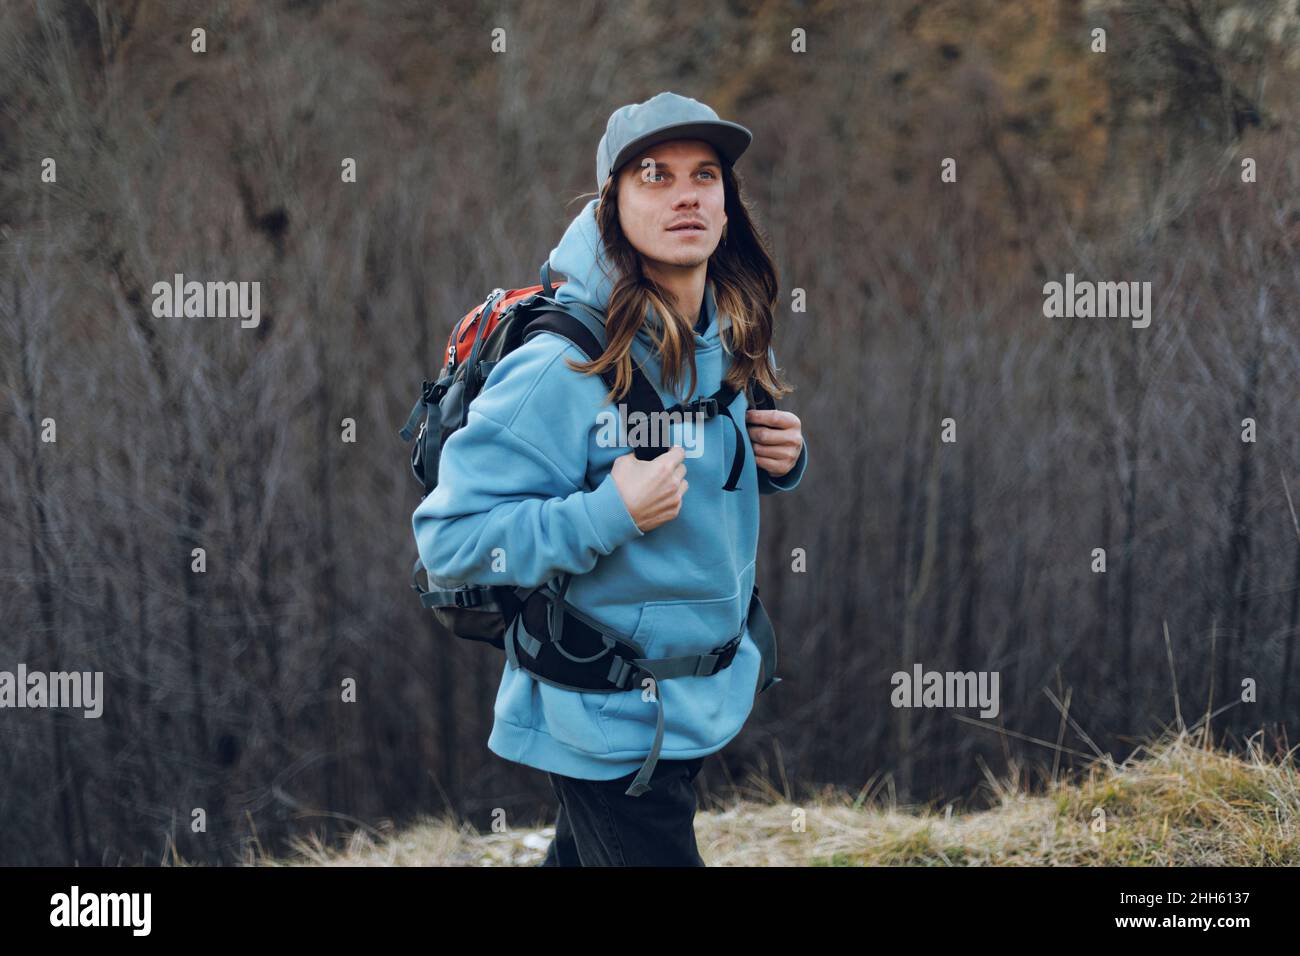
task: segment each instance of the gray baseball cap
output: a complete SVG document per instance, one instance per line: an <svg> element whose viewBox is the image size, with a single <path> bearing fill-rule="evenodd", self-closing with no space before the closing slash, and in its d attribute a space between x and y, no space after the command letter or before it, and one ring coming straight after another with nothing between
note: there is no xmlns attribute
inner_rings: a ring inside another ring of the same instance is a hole
<svg viewBox="0 0 1300 956"><path fill-rule="evenodd" d="M700 139L715 147L726 165L732 165L752 142L751 131L737 123L721 120L713 109L699 101L670 92L661 92L645 102L623 106L611 114L597 150L597 190L603 188L606 179L639 152L653 145L675 139Z"/></svg>

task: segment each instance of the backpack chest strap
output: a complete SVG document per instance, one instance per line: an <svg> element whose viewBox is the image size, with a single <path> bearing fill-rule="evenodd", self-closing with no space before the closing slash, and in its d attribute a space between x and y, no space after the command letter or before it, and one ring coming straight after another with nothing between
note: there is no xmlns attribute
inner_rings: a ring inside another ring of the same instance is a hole
<svg viewBox="0 0 1300 956"><path fill-rule="evenodd" d="M681 412L685 414L702 413L707 421L724 414L732 425L735 436L733 458L729 476L723 487L727 491L737 490L739 478L744 466L745 448L743 439L739 426L731 412L730 407L737 394L735 389L725 385L711 396L696 399L687 403L678 403L665 411L671 412Z"/></svg>

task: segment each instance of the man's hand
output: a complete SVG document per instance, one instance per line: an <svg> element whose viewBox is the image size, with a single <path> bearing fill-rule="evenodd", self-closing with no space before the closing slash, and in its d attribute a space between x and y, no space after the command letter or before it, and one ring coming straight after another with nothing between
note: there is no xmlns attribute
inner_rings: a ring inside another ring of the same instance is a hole
<svg viewBox="0 0 1300 956"><path fill-rule="evenodd" d="M685 477L687 469L683 463L684 448L674 444L669 450L648 461L641 461L633 451L615 459L611 471L616 486L632 519L640 530L645 533L676 518L679 514L683 497L690 484Z"/></svg>
<svg viewBox="0 0 1300 956"><path fill-rule="evenodd" d="M773 478L779 478L789 473L797 462L803 446L800 420L793 412L777 409L748 409L746 413L746 425L753 448L757 465L762 468Z"/></svg>

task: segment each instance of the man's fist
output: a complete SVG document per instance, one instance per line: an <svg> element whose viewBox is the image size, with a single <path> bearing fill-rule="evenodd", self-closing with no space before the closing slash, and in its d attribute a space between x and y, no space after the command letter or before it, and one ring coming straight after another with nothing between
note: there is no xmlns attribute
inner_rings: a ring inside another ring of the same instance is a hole
<svg viewBox="0 0 1300 956"><path fill-rule="evenodd" d="M797 462L803 446L800 419L792 412L776 409L749 409L746 413L746 422L757 465L762 468L773 478L779 478L789 473Z"/></svg>
<svg viewBox="0 0 1300 956"><path fill-rule="evenodd" d="M632 451L616 459L611 470L612 476L629 513L640 530L645 533L674 519L680 511L682 499L688 487L685 477L684 450L679 444L650 461L641 461Z"/></svg>

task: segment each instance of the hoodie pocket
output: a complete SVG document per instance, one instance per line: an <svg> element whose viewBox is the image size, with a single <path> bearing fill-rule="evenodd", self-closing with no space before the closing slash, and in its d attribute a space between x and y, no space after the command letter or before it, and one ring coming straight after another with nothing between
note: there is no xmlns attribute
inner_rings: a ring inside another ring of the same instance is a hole
<svg viewBox="0 0 1300 956"><path fill-rule="evenodd" d="M610 745L599 717L600 708L608 705L606 699L611 694L579 692L538 683L541 700L541 709L546 731L556 741L579 752L594 755L602 755L610 752Z"/></svg>
<svg viewBox="0 0 1300 956"><path fill-rule="evenodd" d="M726 642L738 632L745 608L738 608L738 593L729 597L687 602L649 602L644 607L633 638L643 649L648 659L703 654ZM667 720L677 730L691 736L708 736L713 722L721 715L729 693L732 673L729 667L713 675L668 678L662 683L673 686ZM653 732L657 719L658 701L642 698L647 689L643 680L629 690L608 695L611 699L599 710L612 750L633 749L644 743L645 725ZM654 686L653 692L660 695L661 689Z"/></svg>

